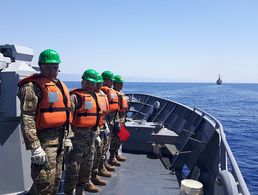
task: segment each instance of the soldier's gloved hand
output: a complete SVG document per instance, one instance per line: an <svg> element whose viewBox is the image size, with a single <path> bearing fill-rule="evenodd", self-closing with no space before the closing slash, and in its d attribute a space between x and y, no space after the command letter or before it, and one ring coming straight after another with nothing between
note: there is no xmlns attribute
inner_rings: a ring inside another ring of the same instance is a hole
<svg viewBox="0 0 258 195"><path fill-rule="evenodd" d="M110 134L110 132L109 128L106 128L104 132L105 132L105 136L107 136L107 138Z"/></svg>
<svg viewBox="0 0 258 195"><path fill-rule="evenodd" d="M95 140L96 144L100 147L101 144L101 140L100 136L97 136Z"/></svg>
<svg viewBox="0 0 258 195"><path fill-rule="evenodd" d="M44 165L46 161L47 158L46 155L45 151L40 147L36 148L31 150L32 157L31 155L31 160L32 164L38 165L41 166L39 165Z"/></svg>
<svg viewBox="0 0 258 195"><path fill-rule="evenodd" d="M69 152L73 149L73 145L72 144L71 139L67 138L66 140L65 138L64 145L65 149L68 153Z"/></svg>

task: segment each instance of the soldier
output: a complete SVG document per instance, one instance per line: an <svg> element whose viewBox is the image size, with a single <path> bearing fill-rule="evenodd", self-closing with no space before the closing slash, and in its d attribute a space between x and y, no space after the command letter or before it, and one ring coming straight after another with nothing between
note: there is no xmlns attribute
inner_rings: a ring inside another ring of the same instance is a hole
<svg viewBox="0 0 258 195"><path fill-rule="evenodd" d="M69 92L64 83L57 79L59 68L60 58L58 53L50 48L40 53L38 64L40 68L40 74L35 74L20 81L18 85L18 96L21 102L20 106L21 110L21 128L27 150L31 150L31 175L33 183L29 193L34 195L43 194L57 194L60 179L63 157L64 139L65 133L67 136L67 130L69 125L70 111L70 99Z"/></svg>
<svg viewBox="0 0 258 195"><path fill-rule="evenodd" d="M102 91L107 95L109 103L109 107L108 122L109 128L111 132L111 140L109 152L110 152L110 156L108 162L110 165L115 166L121 166L121 163L115 158L116 152L116 147L114 143L118 142L115 140L119 139L118 134L118 130L119 129L115 128L115 123L118 119L118 115L117 115L119 107L118 97L117 94L114 89L110 88L112 87L114 74L110 71L104 71L102 74L102 75L104 82L102 87L101 88Z"/></svg>
<svg viewBox="0 0 258 195"><path fill-rule="evenodd" d="M127 99L124 93L121 91L123 87L123 78L119 75L115 75L113 81L113 88L116 92L118 96L119 102L119 108L118 117L119 119L115 126L119 126L120 128L120 124L124 124L125 123L127 108L128 110L128 104ZM122 143L123 142L119 139L116 139L116 142L114 143L116 150L115 155L117 160L121 162L124 161L126 161L126 157L124 157L118 154L118 151Z"/></svg>
<svg viewBox="0 0 258 195"><path fill-rule="evenodd" d="M94 144L96 136L96 129L98 121L98 114L99 110L94 92L93 90L97 81L97 71L89 69L84 72L82 76L81 89L76 89L70 92L71 96L71 111L73 116L73 120L71 126L74 135L71 139L73 145L73 149L66 155L65 164L66 162L66 169L64 185L64 193L68 195L74 194L73 193L74 188L76 188L76 195L83 195L83 189L90 192L99 192L100 189L95 186L91 181L90 177L93 164L93 160Z"/></svg>
<svg viewBox="0 0 258 195"><path fill-rule="evenodd" d="M106 118L109 110L109 106L108 102L107 97L104 92L100 90L102 86L103 82L103 78L99 73L98 78L98 82L95 87L94 89L98 102L98 103L100 110L99 122L98 127L98 135L95 144L94 160L92 176L92 182L96 185L106 185L106 184L105 180L100 180L100 178L95 175L99 174L100 176L107 177L111 177L112 174L108 171L106 169L104 165L104 164L106 160L106 154L108 150L109 144L108 145L109 135L110 133L108 127Z"/></svg>

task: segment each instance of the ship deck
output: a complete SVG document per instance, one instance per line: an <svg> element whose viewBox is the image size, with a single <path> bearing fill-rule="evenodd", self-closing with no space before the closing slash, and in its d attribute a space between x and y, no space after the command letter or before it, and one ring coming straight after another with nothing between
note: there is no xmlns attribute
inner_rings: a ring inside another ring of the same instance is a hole
<svg viewBox="0 0 258 195"><path fill-rule="evenodd" d="M177 179L175 175L172 175L170 170L165 169L161 161L158 159L151 158L146 155L140 154L135 154L123 153L123 157L124 156L128 157L127 161L123 163L121 167L117 167L111 178L104 178L109 183L105 186L101 187L101 192L93 194L108 195L122 195L141 194L156 195L179 194L179 187ZM85 194L92 194L94 193L85 192Z"/></svg>

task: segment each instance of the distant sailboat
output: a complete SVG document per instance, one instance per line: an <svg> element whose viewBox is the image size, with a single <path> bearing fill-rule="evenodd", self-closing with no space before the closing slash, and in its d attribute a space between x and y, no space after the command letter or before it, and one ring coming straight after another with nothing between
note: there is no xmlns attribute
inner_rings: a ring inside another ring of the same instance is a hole
<svg viewBox="0 0 258 195"><path fill-rule="evenodd" d="M219 77L216 82L217 85L221 85L222 83L222 81L219 74Z"/></svg>

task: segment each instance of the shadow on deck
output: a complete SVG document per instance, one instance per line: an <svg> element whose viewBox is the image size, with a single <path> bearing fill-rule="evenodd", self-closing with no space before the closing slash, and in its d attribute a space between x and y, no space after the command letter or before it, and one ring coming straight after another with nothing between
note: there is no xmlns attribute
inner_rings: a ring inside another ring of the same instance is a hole
<svg viewBox="0 0 258 195"><path fill-rule="evenodd" d="M123 157L124 156L128 157L127 161L123 163L121 167L117 167L111 178L104 178L109 183L105 186L98 187L102 190L98 193L94 193L84 192L85 194L116 195L129 195L136 194L160 195L175 194L179 194L179 186L175 175L172 175L170 170L165 169L162 163L159 159L155 159L149 158L145 155L139 154L135 154L123 153ZM61 195L62 193L58 193Z"/></svg>

